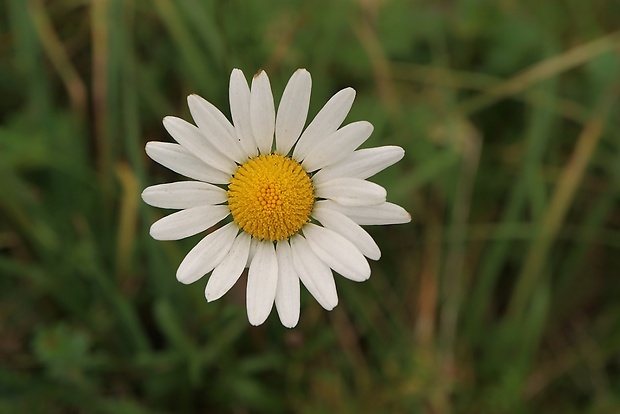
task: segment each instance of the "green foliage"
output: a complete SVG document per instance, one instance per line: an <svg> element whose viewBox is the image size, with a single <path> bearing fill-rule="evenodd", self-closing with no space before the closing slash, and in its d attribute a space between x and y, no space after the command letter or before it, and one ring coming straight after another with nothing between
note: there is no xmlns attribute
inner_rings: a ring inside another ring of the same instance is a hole
<svg viewBox="0 0 620 414"><path fill-rule="evenodd" d="M505 413L608 413L620 411L620 305L620 254L620 112L619 3L615 0L549 2L530 0L425 2L398 0L373 1L103 0L6 0L0 8L0 192L0 413L356 412ZM347 121L367 119L376 126L368 145L401 145L406 159L374 178L388 189L388 198L412 212L413 224L369 229L384 254L372 267L373 277L363 285L337 279L340 305L329 314L303 291L301 323L292 331L281 326L274 312L262 327L250 327L245 316L243 279L225 297L211 304L203 299L204 280L187 287L175 281L175 269L199 236L173 244L151 240L147 227L164 213L141 203L139 195L145 186L175 179L175 175L146 158L143 147L150 140L170 141L160 122L166 114L189 118L185 95L197 92L227 112L229 72L238 66L249 76L260 68L268 70L277 100L293 70L304 66L314 76L310 117L340 88L352 85L359 94Z"/></svg>

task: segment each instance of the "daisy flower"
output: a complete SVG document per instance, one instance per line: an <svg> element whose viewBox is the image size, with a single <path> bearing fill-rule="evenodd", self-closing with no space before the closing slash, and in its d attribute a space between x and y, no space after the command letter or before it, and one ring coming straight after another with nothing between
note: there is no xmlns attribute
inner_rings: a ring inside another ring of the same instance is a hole
<svg viewBox="0 0 620 414"><path fill-rule="evenodd" d="M142 194L143 200L151 206L180 210L156 221L150 228L150 235L157 240L179 240L213 228L186 256L177 270L177 280L188 285L211 272L204 294L209 302L222 297L237 281L245 268L249 268L246 295L248 320L253 325L260 325L266 320L274 303L283 326L293 327L298 323L300 311L300 280L322 307L330 311L338 304L338 298L332 270L346 278L359 282L369 279L371 271L367 259L378 260L381 252L373 239L360 225L384 225L410 222L410 215L401 207L386 201L386 189L366 179L400 160L405 152L397 145L357 150L372 134L373 127L369 122L360 121L341 126L353 103L355 92L351 87L341 90L330 99L305 129L311 91L311 75L304 69L297 70L286 85L276 113L269 78L264 71L257 72L249 86L241 70L235 69L231 73L229 94L232 123L213 105L196 94L188 96L188 105L196 126L176 117L164 117L163 125L177 143L147 142L146 153L156 162L192 180L149 186Z"/></svg>

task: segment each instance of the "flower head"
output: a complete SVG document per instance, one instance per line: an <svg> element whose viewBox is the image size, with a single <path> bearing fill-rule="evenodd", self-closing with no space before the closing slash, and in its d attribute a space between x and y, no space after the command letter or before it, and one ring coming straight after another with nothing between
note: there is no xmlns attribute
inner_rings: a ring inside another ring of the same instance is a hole
<svg viewBox="0 0 620 414"><path fill-rule="evenodd" d="M300 308L300 281L325 309L332 310L339 303L332 270L353 281L364 281L370 277L370 268L366 258L378 260L381 252L373 239L360 225L396 224L410 222L410 216L404 209L387 201L384 188L366 179L400 160L404 154L402 147L390 146L357 150L372 134L373 126L364 120L341 126L353 103L355 92L352 88L343 89L332 97L304 130L310 101L311 77L305 69L299 69L289 79L276 113L268 75L262 70L254 76L250 88L242 72L236 68L231 73L229 95L233 124L212 104L195 94L188 97L189 108L197 126L175 117L164 117L164 126L177 143L149 142L146 146L146 153L158 163L193 180L150 186L142 193L143 200L152 206L180 210L155 222L150 229L151 237L160 240L173 240L185 238L214 227L186 256L177 270L177 279L183 283L192 283L211 272L205 291L207 301L217 300L236 283L245 268L249 268L246 297L248 318L251 324L258 325L265 321L275 303L281 322L289 328L298 324Z"/></svg>

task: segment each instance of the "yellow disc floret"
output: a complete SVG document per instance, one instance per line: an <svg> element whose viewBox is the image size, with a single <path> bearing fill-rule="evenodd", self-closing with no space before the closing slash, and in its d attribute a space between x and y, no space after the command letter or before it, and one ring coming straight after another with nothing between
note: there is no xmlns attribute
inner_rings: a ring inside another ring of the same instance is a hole
<svg viewBox="0 0 620 414"><path fill-rule="evenodd" d="M286 239L295 234L308 222L315 201L314 190L310 177L298 162L290 158L277 154L256 156L237 168L231 180L228 191L228 204L234 220L239 227L254 237L260 239L274 241Z"/></svg>

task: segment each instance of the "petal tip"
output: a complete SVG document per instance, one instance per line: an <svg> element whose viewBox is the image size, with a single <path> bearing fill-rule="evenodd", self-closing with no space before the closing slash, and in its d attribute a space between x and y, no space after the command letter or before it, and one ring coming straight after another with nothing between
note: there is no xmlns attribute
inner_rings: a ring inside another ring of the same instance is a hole
<svg viewBox="0 0 620 414"><path fill-rule="evenodd" d="M254 74L253 78L255 79L259 77L263 76L264 73L266 76L266 72L262 69L260 69Z"/></svg>
<svg viewBox="0 0 620 414"><path fill-rule="evenodd" d="M350 95L352 95L353 99L356 95L356 91L355 89L351 87L346 87L348 88L343 89L344 92Z"/></svg>
<svg viewBox="0 0 620 414"><path fill-rule="evenodd" d="M206 99L201 96L197 94L194 93L187 96L187 100L188 106L190 109L190 113L191 113L193 109L194 111L199 107L203 105L209 105L209 103ZM191 117L194 117L193 113Z"/></svg>
<svg viewBox="0 0 620 414"><path fill-rule="evenodd" d="M174 139L174 135L173 132L178 130L186 126L187 122L180 118L173 116L167 116L163 118L162 123L164 127L168 132Z"/></svg>
<svg viewBox="0 0 620 414"><path fill-rule="evenodd" d="M265 322L266 318L264 319L260 318L250 317L250 315L248 315L248 320L251 325L257 327L261 325Z"/></svg>
<svg viewBox="0 0 620 414"><path fill-rule="evenodd" d="M181 271L181 269L180 267L177 271L176 276L177 281L178 281L183 284L187 285L191 283L192 282L189 277L190 276Z"/></svg>
<svg viewBox="0 0 620 414"><path fill-rule="evenodd" d="M292 321L281 321L283 326L286 328L291 329L296 327L298 323L298 321L290 322Z"/></svg>
<svg viewBox="0 0 620 414"><path fill-rule="evenodd" d="M197 102L197 101L202 98L198 95L193 93L189 95L188 94L187 99L188 105L192 105L192 104Z"/></svg>
<svg viewBox="0 0 620 414"><path fill-rule="evenodd" d="M300 316L299 307L294 310L290 310L292 309L282 311L281 309L278 309L278 313L281 324L285 327L291 329L295 327L299 323Z"/></svg>
<svg viewBox="0 0 620 414"><path fill-rule="evenodd" d="M331 307L327 308L329 307L324 307L324 309L328 311L332 311L338 304L338 302L337 300L334 304L331 304L327 305Z"/></svg>
<svg viewBox="0 0 620 414"><path fill-rule="evenodd" d="M169 240L168 238L164 237L158 225L159 221L153 223L150 228L149 231L149 235L154 239L160 241L164 241Z"/></svg>

